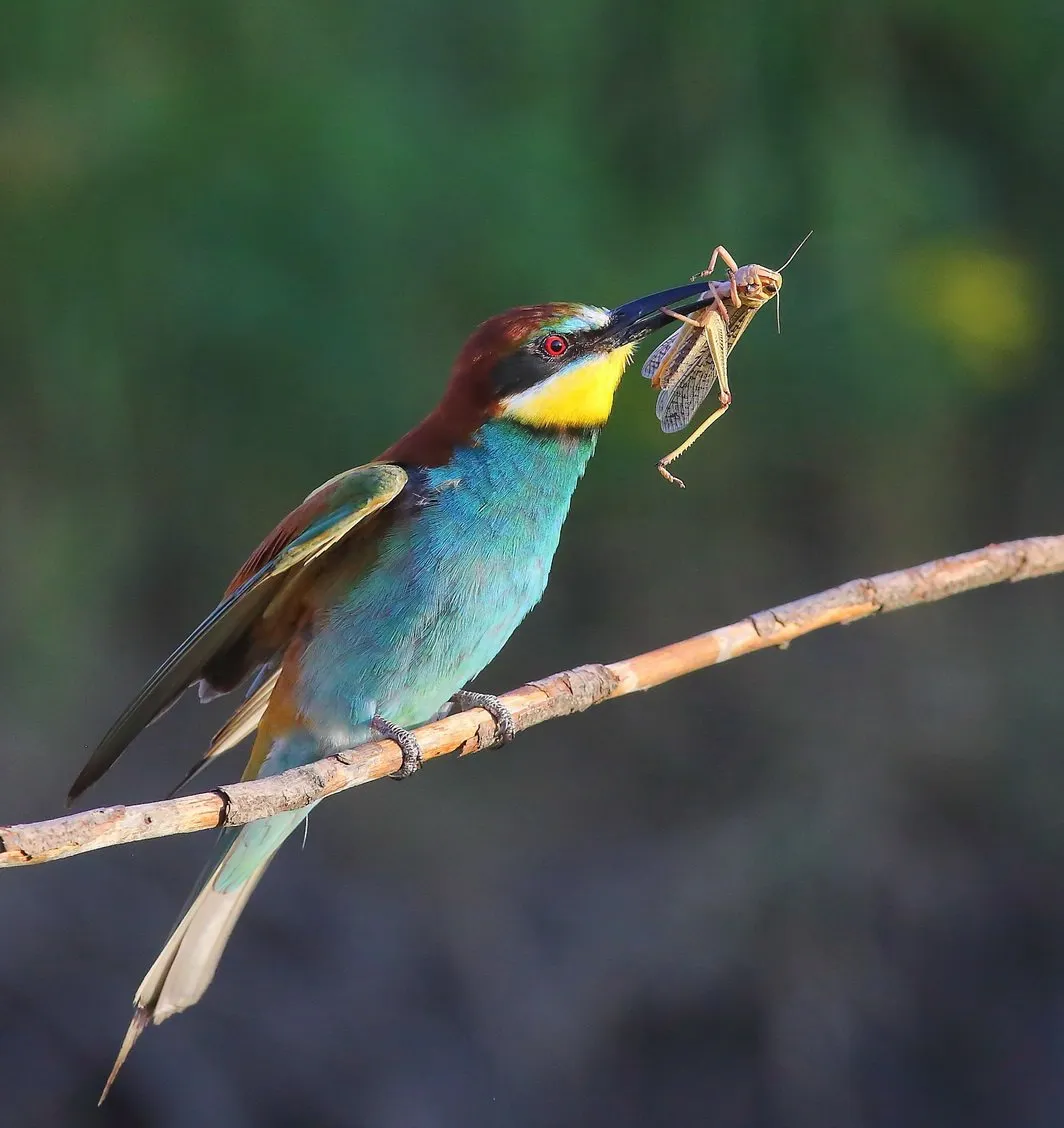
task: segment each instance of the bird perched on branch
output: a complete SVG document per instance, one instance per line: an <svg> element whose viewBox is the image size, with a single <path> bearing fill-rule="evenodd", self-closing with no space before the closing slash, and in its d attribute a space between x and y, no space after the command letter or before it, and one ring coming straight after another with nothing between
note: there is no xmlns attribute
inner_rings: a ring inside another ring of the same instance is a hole
<svg viewBox="0 0 1064 1128"><path fill-rule="evenodd" d="M543 593L571 497L610 413L616 387L639 339L673 322L664 309L693 298L680 312L690 312L712 301L702 281L643 297L612 310L579 304L553 303L514 309L482 323L461 350L442 400L423 422L369 464L344 472L318 488L267 536L236 575L217 607L158 670L99 744L69 792L74 801L112 765L138 733L195 683L204 700L251 681L243 703L186 780L215 755L256 731L244 780L277 773L385 734L403 747L401 777L417 770L421 753L408 730L446 712L450 701L485 706L512 736L512 720L496 698L459 692L495 656ZM100 1101L143 1029L193 1005L207 988L239 914L280 845L308 815L309 807L222 831L216 854L135 997L135 1013Z"/></svg>

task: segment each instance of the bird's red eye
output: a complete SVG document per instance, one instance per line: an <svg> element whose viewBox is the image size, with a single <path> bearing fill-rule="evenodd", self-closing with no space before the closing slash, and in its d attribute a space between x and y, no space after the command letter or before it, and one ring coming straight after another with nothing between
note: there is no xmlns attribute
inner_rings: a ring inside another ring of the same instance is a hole
<svg viewBox="0 0 1064 1128"><path fill-rule="evenodd" d="M565 337L558 334L551 334L545 338L542 344L542 348L547 355L553 358L561 357L567 350L569 346L568 342Z"/></svg>

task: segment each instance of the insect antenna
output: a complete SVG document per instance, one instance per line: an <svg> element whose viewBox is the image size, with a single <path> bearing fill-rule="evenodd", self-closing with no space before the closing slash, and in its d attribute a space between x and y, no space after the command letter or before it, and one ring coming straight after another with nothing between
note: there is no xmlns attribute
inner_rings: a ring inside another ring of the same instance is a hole
<svg viewBox="0 0 1064 1128"><path fill-rule="evenodd" d="M777 273L782 273L790 264L814 232L811 229L804 238L799 243L791 253L782 266L778 268Z"/></svg>
<svg viewBox="0 0 1064 1128"><path fill-rule="evenodd" d="M781 274L790 264L814 232L810 230L794 249L781 267L779 267L777 273ZM781 316L780 312L781 294L777 294L776 300L777 328L778 334L781 334Z"/></svg>

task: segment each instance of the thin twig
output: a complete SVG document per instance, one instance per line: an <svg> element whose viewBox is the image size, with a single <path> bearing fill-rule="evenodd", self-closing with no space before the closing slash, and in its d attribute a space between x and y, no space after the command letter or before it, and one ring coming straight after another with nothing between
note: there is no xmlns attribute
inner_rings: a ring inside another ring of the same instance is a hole
<svg viewBox="0 0 1064 1128"><path fill-rule="evenodd" d="M788 644L793 639L824 627L932 601L1000 582L1018 581L1064 571L1064 535L1014 541L849 583L751 616L736 623L612 664L583 666L525 685L502 696L518 730L624 695L656 686L682 675L755 651ZM331 794L385 776L400 767L400 747L392 740L380 740L268 778L223 786L211 792L140 805L102 808L36 823L0 827L0 867L36 864L129 842L244 823L301 806ZM426 760L457 751L464 755L496 745L496 723L484 709L475 708L418 728L416 735Z"/></svg>

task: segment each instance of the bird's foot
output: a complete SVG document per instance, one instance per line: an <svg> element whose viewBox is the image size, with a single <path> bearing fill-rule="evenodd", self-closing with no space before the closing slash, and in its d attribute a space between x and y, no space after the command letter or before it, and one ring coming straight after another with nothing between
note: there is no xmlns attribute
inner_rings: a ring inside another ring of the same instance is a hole
<svg viewBox="0 0 1064 1128"><path fill-rule="evenodd" d="M411 732L396 725L377 714L371 721L371 728L378 734L399 744L402 751L402 763L399 770L389 775L391 779L405 779L418 771L422 763L422 752L418 742Z"/></svg>
<svg viewBox="0 0 1064 1128"><path fill-rule="evenodd" d="M452 696L451 701L461 710L479 707L488 712L496 722L499 743L507 743L513 739L516 734L516 727L512 713L498 696L469 691L460 691Z"/></svg>

